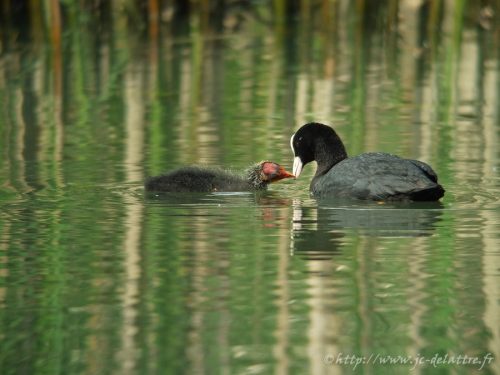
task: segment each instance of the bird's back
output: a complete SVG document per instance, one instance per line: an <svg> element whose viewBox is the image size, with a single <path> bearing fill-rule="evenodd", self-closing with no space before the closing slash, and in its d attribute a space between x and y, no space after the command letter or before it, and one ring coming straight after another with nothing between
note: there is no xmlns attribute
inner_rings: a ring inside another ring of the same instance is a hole
<svg viewBox="0 0 500 375"><path fill-rule="evenodd" d="M385 200L437 200L444 195L444 190L437 182L437 176L430 166L420 161L405 159L386 153L366 153L355 157L345 159L334 166L325 174L314 178L311 183L311 193L316 196L329 196L350 197L360 199Z"/></svg>
<svg viewBox="0 0 500 375"><path fill-rule="evenodd" d="M235 175L223 170L194 167L183 167L166 174L149 178L145 184L146 191L171 192L204 192L225 191L248 190L248 184L241 176Z"/></svg>

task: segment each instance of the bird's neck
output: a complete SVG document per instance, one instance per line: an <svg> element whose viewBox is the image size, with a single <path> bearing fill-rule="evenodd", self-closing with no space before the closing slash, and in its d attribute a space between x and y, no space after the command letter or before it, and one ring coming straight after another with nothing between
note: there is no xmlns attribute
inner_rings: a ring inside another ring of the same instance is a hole
<svg viewBox="0 0 500 375"><path fill-rule="evenodd" d="M343 144L339 137L335 133L335 135L325 141L320 139L316 145L315 152L315 159L317 163L317 168L315 176L320 176L326 173L335 165L348 157L347 153Z"/></svg>
<svg viewBox="0 0 500 375"><path fill-rule="evenodd" d="M246 180L252 190L262 190L267 188L267 182L263 181L261 177L260 170L257 166L253 166L249 168L248 168L245 173L246 177Z"/></svg>

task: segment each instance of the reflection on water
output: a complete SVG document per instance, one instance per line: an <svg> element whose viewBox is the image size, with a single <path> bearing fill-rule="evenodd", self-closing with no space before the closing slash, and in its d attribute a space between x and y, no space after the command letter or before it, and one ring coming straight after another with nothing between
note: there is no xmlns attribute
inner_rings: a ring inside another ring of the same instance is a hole
<svg viewBox="0 0 500 375"><path fill-rule="evenodd" d="M499 149L500 45L499 1L334 1L298 2L71 1L5 2L0 8L0 374L10 374L287 373L310 374L352 373L354 366L338 360L340 354L368 360L358 365L356 371L370 373L467 373L479 369L477 365L422 363L415 367L407 363L384 364L374 358L437 358L461 355L482 359L493 356L480 373L500 373L500 153ZM263 193L145 195L143 180L181 165L199 164L239 169L259 160L273 160L289 168L292 161L288 138L299 125L311 120L335 125L350 154L380 150L427 162L434 166L447 193L441 203L429 205L313 200L307 192L312 166L297 181L282 181Z"/></svg>
<svg viewBox="0 0 500 375"><path fill-rule="evenodd" d="M328 258L340 251L345 242L345 233L367 236L388 237L417 237L433 235L443 213L443 207L442 202L387 204L364 202L335 200L321 200L317 206L307 207L301 207L301 200L296 200L293 206L293 226L291 246L291 254L307 258L320 256Z"/></svg>

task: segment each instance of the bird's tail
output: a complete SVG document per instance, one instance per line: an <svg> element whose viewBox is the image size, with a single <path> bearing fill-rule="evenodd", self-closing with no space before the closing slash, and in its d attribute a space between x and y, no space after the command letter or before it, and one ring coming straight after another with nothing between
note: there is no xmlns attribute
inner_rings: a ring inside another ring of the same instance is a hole
<svg viewBox="0 0 500 375"><path fill-rule="evenodd" d="M416 201L436 201L440 199L440 198L444 196L445 190L440 184L432 184L434 185L418 190L411 193L411 200Z"/></svg>

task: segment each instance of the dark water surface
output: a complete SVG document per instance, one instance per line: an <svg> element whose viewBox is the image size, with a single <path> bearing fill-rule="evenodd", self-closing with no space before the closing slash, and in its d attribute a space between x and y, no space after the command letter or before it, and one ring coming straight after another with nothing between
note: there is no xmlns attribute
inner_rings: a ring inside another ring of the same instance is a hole
<svg viewBox="0 0 500 375"><path fill-rule="evenodd" d="M0 83L0 374L335 374L339 373L396 374L500 373L500 59L499 2L419 2L320 2L295 9L288 2L233 3L206 13L193 2L190 10L163 5L156 20L153 0L147 9L120 8L119 2L99 3L98 9L68 1L57 7L46 2L37 9L2 9ZM145 195L142 186L145 178L188 163L240 169L265 158L291 167L290 135L303 123L313 120L334 125L352 155L367 151L384 151L427 162L435 168L447 193L440 203L398 204L312 199L307 188L315 166L307 166L300 178L272 185L267 193L237 193Z"/></svg>

